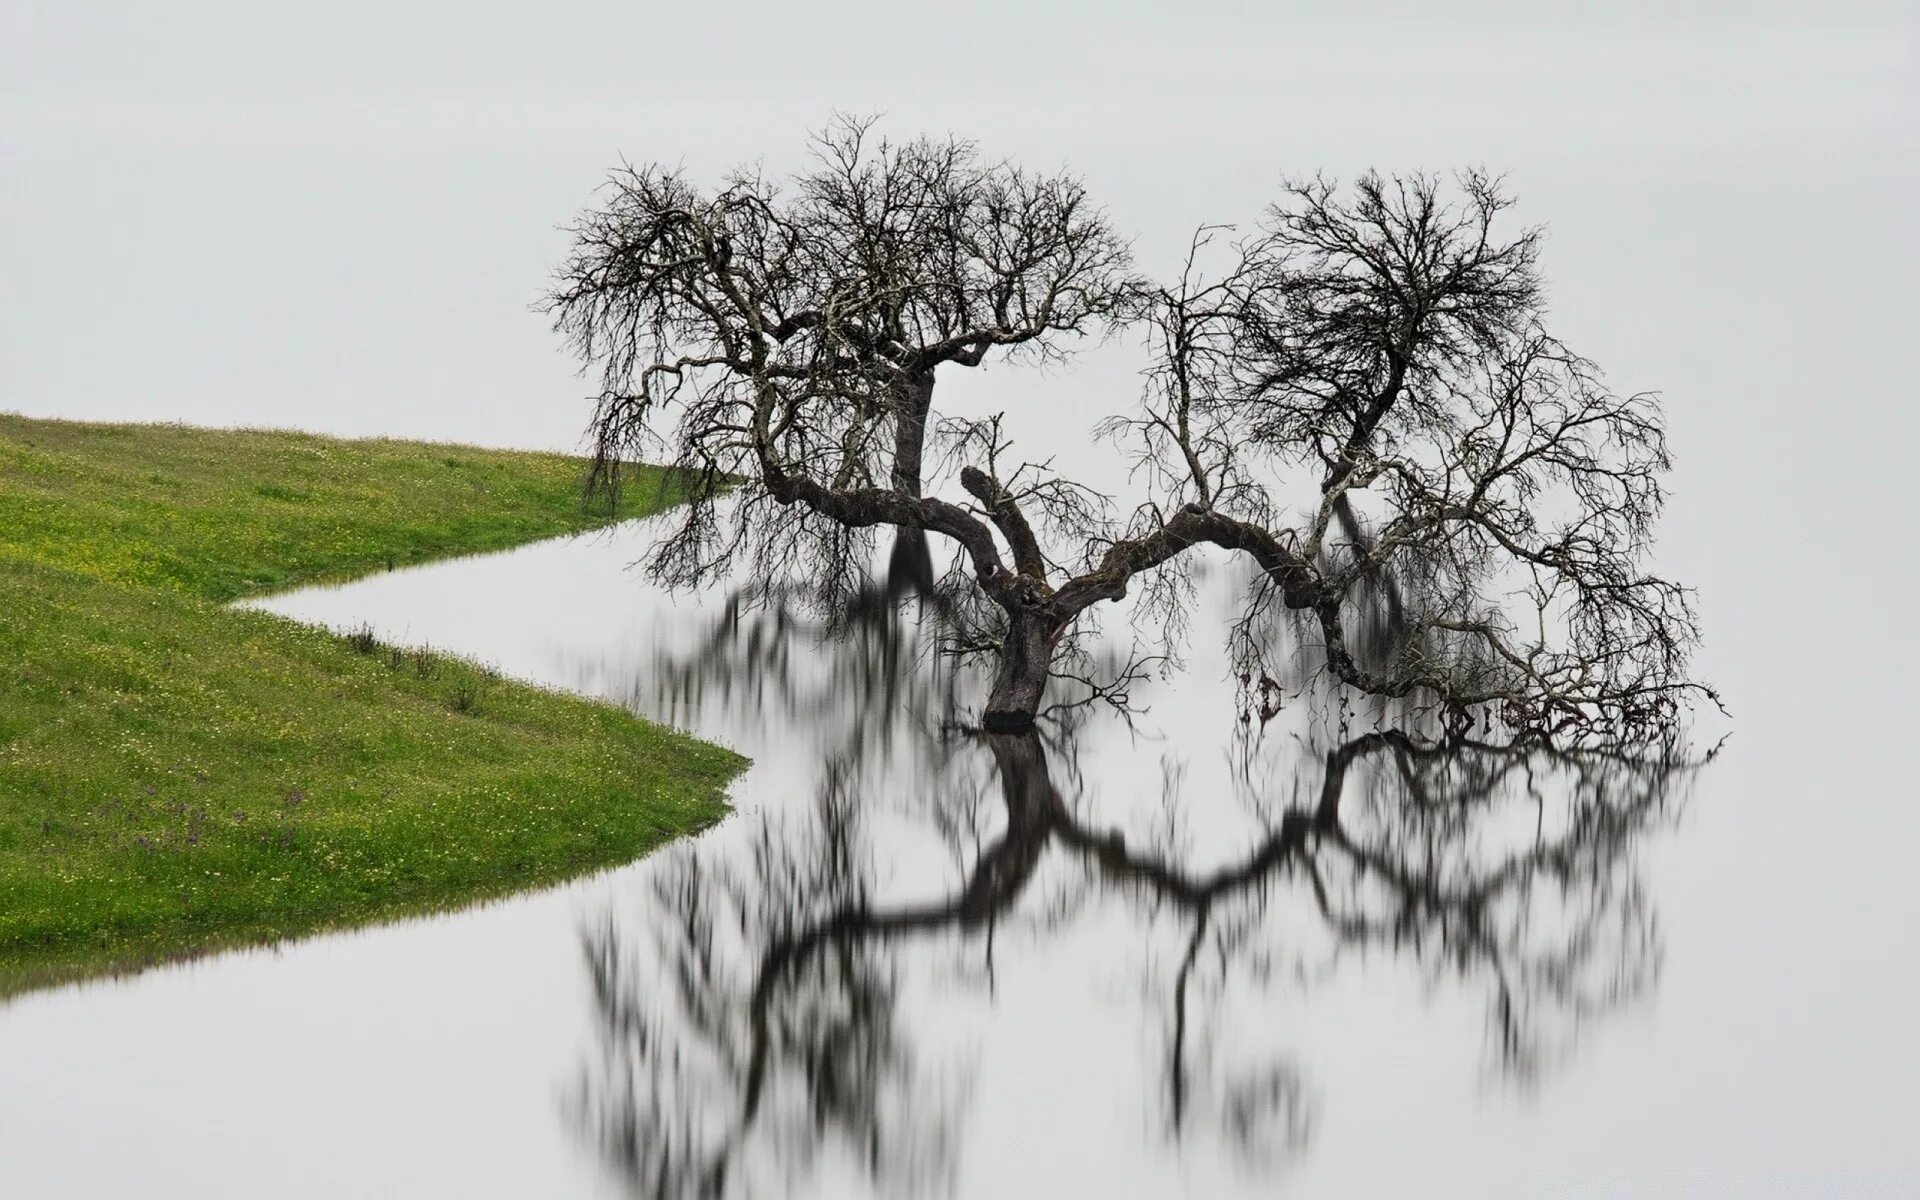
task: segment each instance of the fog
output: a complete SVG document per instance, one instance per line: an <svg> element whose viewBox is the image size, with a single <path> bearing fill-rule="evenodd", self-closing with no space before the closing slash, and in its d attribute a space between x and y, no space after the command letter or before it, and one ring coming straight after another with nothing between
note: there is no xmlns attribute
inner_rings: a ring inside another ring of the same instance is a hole
<svg viewBox="0 0 1920 1200"><path fill-rule="evenodd" d="M1908 849L1920 832L1907 756L1920 648L1904 610L1919 584L1910 457L1920 431L1909 364L1916 323L1920 15L1910 3L1607 5L1603 15L1543 4L1249 5L658 5L4 3L0 40L0 407L42 416L268 426L560 449L578 446L592 391L534 309L572 217L619 160L680 162L701 179L756 159L775 172L800 162L807 133L834 112L880 113L889 136L956 133L1036 167L1078 170L1151 271L1168 269L1197 224L1253 222L1286 174L1483 166L1507 175L1522 222L1545 224L1555 330L1624 389L1662 392L1677 459L1659 565L1698 589L1706 640L1699 666L1729 698L1733 741L1663 878L1678 939L1666 1037L1597 1071L1671 1070L1620 1136L1656 1138L1663 1115L1749 1096L1722 1121L1700 1118L1649 1170L1729 1170L1785 1158L1781 1139L1815 1138L1808 1161L1909 1173L1920 1042L1907 1022L1916 977ZM1140 348L1122 338L1045 375L999 365L948 384L967 406L1009 410L1009 428L1031 454L1080 449L1093 419L1132 400Z"/></svg>
<svg viewBox="0 0 1920 1200"><path fill-rule="evenodd" d="M591 391L534 309L572 217L620 159L678 161L704 179L751 160L776 171L801 161L807 133L835 111L882 114L890 135L955 132L1036 166L1079 170L1150 269L1165 270L1198 224L1252 222L1285 174L1480 165L1508 175L1521 220L1551 228L1545 261L1559 333L1624 388L1664 392L1678 464L1664 542L1666 565L1703 589L1708 669L1736 699L1754 687L1833 687L1833 658L1794 651L1760 664L1723 658L1729 626L1765 621L1749 598L1781 587L1849 609L1911 586L1907 474L1890 455L1919 429L1901 357L1915 323L1916 19L1908 4L1609 5L1603 15L1527 4L1295 6L1008 5L968 7L513 4L56 4L7 0L0 68L0 406L36 415L271 426L557 449L578 446ZM950 382L971 406L1010 409L1010 429L1033 454L1080 446L1093 419L1132 399L1140 348L1121 340L1045 377L1003 366ZM1914 642L1903 630L1873 643L1911 667Z"/></svg>

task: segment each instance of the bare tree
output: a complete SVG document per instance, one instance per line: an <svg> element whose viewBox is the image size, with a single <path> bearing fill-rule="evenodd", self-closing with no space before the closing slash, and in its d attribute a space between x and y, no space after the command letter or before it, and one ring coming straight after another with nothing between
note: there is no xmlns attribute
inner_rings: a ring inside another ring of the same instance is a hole
<svg viewBox="0 0 1920 1200"><path fill-rule="evenodd" d="M1127 250L1073 178L982 161L969 142L876 143L864 124L840 122L816 139L816 166L781 190L757 172L737 173L710 195L663 168L625 169L583 221L548 304L559 328L604 384L593 427L606 471L663 436L696 486L679 533L661 543L652 567L670 582L696 583L744 552L761 571L804 570L834 594L856 588L873 528L942 534L960 548L956 564L999 616L984 647L999 661L982 723L1000 732L1030 729L1060 645L1088 610L1139 589L1144 613L1177 632L1192 548L1214 546L1256 566L1241 633L1284 613L1315 641L1333 678L1374 695L1411 698L1464 726L1476 716L1555 735L1633 736L1675 725L1690 699L1714 695L1687 674L1697 630L1687 590L1646 569L1669 456L1653 396L1617 394L1545 329L1537 230L1502 231L1508 201L1495 179L1364 176L1347 192L1322 179L1294 183L1249 237L1203 230L1179 280L1160 288L1132 276ZM1149 329L1154 361L1138 404L1102 427L1136 458L1149 495L1117 521L1090 490L1033 462L1014 465L1001 420L946 423L961 499L929 494L925 455L936 371L1010 353L1037 360L1066 354L1072 338L1125 324ZM1357 637L1349 623L1362 603L1387 612L1386 637ZM732 524L721 521L717 490L740 479Z"/></svg>
<svg viewBox="0 0 1920 1200"><path fill-rule="evenodd" d="M801 567L819 581L851 590L863 566L861 529L886 523L920 538L929 521L893 519L892 509L864 497L922 498L929 422L939 368L978 368L994 352L1045 361L1065 354L1069 337L1092 332L1132 294L1128 252L1072 176L1032 174L1008 163L983 161L974 144L953 138L892 144L871 135L870 121L839 120L814 139L812 168L781 187L756 170L735 172L712 194L663 167L625 168L611 178L599 206L574 226L575 246L547 303L581 358L602 364L604 386L593 426L604 479L627 457L654 449L655 417L671 409L678 420L674 456L696 484L680 536L666 542L653 565L662 579L699 583L743 547L765 568ZM715 513L716 486L736 476L748 479L737 521L724 531Z"/></svg>

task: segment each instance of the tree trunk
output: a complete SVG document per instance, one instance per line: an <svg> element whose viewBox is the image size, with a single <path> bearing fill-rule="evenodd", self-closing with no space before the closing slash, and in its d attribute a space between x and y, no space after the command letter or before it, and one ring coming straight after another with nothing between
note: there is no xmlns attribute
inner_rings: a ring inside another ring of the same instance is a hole
<svg viewBox="0 0 1920 1200"><path fill-rule="evenodd" d="M895 448L892 461L891 482L893 488L913 497L920 497L923 484L922 476L926 427L932 403L934 376L930 370L909 380L901 386L895 398Z"/></svg>
<svg viewBox="0 0 1920 1200"><path fill-rule="evenodd" d="M1022 609L1011 614L999 658L995 680L982 721L983 728L993 733L1017 733L1032 730L1048 678L1053 652L1066 625L1046 613Z"/></svg>
<svg viewBox="0 0 1920 1200"><path fill-rule="evenodd" d="M897 397L895 445L891 469L891 487L912 497L921 497L926 426L932 403L934 376L930 370L905 384ZM904 528L897 530L889 562L886 589L890 596L931 592L933 585L933 568L925 531Z"/></svg>

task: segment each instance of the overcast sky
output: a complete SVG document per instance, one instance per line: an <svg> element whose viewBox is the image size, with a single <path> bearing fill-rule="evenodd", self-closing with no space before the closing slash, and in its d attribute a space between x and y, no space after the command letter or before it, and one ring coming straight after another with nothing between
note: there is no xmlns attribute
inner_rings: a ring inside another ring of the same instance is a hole
<svg viewBox="0 0 1920 1200"><path fill-rule="evenodd" d="M1915 892L1912 730L1920 641L1904 607L1916 595L1915 398L1920 4L1896 2L1552 5L865 4L365 2L314 4L0 0L0 407L36 415L284 426L534 447L576 446L591 392L532 307L565 243L560 230L619 159L680 161L706 179L745 159L783 170L832 111L883 112L889 135L960 133L1035 167L1077 169L1152 270L1164 269L1197 224L1252 220L1287 173L1483 166L1509 175L1523 221L1545 224L1555 332L1603 365L1616 388L1663 392L1677 458L1661 566L1698 588L1707 637L1701 668L1733 702L1736 734L1663 897L1678 939L1664 1016L1675 1035L1647 1052L1672 1067L1631 1117L1656 1126L1677 1108L1674 1159L1749 1171L1767 1163L1911 1170ZM1062 451L1080 475L1091 422L1132 398L1138 348L1117 343L1046 379L1005 367L958 377L942 394L973 408L1004 408L1027 451Z"/></svg>
<svg viewBox="0 0 1920 1200"><path fill-rule="evenodd" d="M522 446L575 446L591 391L531 307L565 242L560 230L618 159L679 161L706 178L753 158L777 170L798 161L807 132L835 110L884 113L889 134L958 132L1037 167L1079 170L1150 268L1165 267L1196 224L1253 219L1285 173L1479 165L1509 174L1522 219L1551 227L1545 260L1559 333L1607 368L1616 387L1664 391L1680 462L1665 547L1701 579L1725 573L1722 625L1763 619L1729 598L1771 577L1785 548L1800 575L1875 593L1914 584L1911 555L1851 548L1909 544L1910 470L1887 449L1915 443L1910 354L1916 323L1916 30L1911 3L1608 4L1602 14L1559 15L1551 5L855 5L383 3L0 3L0 406L34 414L306 427ZM1133 395L1137 348L1118 344L1044 380L1008 367L971 374L946 390L972 407L1010 408L1025 448L1080 450L1091 421ZM1828 536L1840 510L1855 529L1847 545Z"/></svg>
<svg viewBox="0 0 1920 1200"><path fill-rule="evenodd" d="M1853 269L1846 235L1906 207L1914 178L1915 46L1910 4L1736 4L1675 15L1675 4L1607 5L1603 16L1558 17L1545 5L796 4L370 3L5 3L0 68L0 405L32 413L277 424L526 445L572 445L584 420L583 387L531 305L563 243L558 232L618 158L678 160L709 176L742 159L792 164L808 131L834 110L885 112L888 133L957 132L1038 166L1080 170L1151 266L1164 262L1196 223L1250 220L1285 172L1480 165L1511 174L1524 218L1555 230L1547 265L1569 337L1638 386L1670 387L1671 314L1713 293L1753 303L1755 285Z"/></svg>

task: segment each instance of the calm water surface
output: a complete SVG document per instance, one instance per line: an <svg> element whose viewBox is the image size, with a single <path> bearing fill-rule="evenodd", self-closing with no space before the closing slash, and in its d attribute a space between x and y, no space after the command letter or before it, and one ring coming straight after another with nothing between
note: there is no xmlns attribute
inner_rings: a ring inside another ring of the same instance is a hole
<svg viewBox="0 0 1920 1200"><path fill-rule="evenodd" d="M1489 745L1443 757L1370 732L1369 717L1287 696L1277 715L1249 721L1210 636L1226 580L1207 581L1190 660L1176 677L1137 686L1134 720L1092 707L1027 740L962 734L976 682L927 660L918 621L867 614L829 625L798 608L730 609L725 595L660 597L626 569L643 545L635 528L276 598L274 611L483 658L514 675L617 700L751 756L732 817L705 835L594 879L476 910L30 995L0 1008L0 1196L550 1196L727 1194L757 1196L1920 1195L1914 899L1903 877L1916 822L1898 756L1865 717L1809 715L1806 696L1757 697L1719 758L1698 771Z"/></svg>

